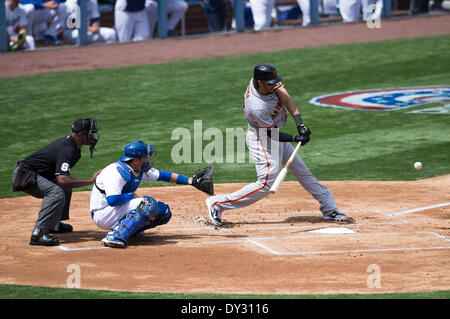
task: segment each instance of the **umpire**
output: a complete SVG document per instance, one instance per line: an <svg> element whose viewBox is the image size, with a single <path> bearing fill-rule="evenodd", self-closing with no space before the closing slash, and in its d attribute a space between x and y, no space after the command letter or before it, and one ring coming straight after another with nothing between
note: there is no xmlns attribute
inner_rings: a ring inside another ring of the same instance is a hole
<svg viewBox="0 0 450 319"><path fill-rule="evenodd" d="M13 183L13 191L23 191L34 197L43 199L36 223L31 236L30 245L55 246L59 245L59 240L56 236L52 236L48 233L64 233L73 231L72 225L60 222L69 219L69 210L73 188L87 186L93 184L100 171L95 172L90 179L77 179L70 176L70 171L81 157L81 147L89 144L91 159L99 138L99 125L95 119L78 119L73 125L69 136L59 138L50 144L35 152L19 162L12 175Z"/></svg>

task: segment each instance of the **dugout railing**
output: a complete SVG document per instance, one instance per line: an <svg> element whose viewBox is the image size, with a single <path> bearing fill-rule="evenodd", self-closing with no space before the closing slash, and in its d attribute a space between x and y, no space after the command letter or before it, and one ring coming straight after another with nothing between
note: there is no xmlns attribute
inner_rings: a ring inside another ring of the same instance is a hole
<svg viewBox="0 0 450 319"><path fill-rule="evenodd" d="M233 19L234 30L241 32L245 30L245 19L244 14L245 0L231 0L231 6L228 7L228 11L233 15L232 19ZM158 11L157 34L157 38L166 38L168 33L167 26L167 0L158 0ZM87 32L87 11L86 0L77 0L80 8L80 19L78 45L88 45ZM4 52L8 51L8 39L6 27L5 6L6 0L0 0L0 52ZM317 24L320 22L319 9L319 0L310 0L310 4L311 24ZM182 35L196 33L191 31L191 26L188 26L188 23L195 23L196 18L191 21L188 20L186 15L179 28L181 28L180 32ZM383 0L383 17L391 17L391 0ZM199 14L199 7L197 4L197 14ZM201 28L205 31L205 24ZM229 19L226 23L231 23ZM206 22L206 19L202 21ZM189 33L187 30L189 27Z"/></svg>

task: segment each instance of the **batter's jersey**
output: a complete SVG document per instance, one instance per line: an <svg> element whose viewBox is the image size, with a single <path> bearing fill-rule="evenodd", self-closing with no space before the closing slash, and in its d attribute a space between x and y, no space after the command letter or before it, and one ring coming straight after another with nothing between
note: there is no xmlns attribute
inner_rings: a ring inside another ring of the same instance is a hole
<svg viewBox="0 0 450 319"><path fill-rule="evenodd" d="M275 87L273 93L266 95L261 95L256 89L253 84L253 77L248 86L244 96L243 108L246 119L248 122L249 127L257 130L260 128L271 129L275 127L281 128L287 122L287 115L286 110L279 100L276 91L284 86L280 81Z"/></svg>
<svg viewBox="0 0 450 319"><path fill-rule="evenodd" d="M55 180L57 175L70 175L70 171L75 165L81 157L81 150L77 148L77 145L74 139L70 136L66 136L58 139L27 157L23 161L30 166L32 170L49 180Z"/></svg>
<svg viewBox="0 0 450 319"><path fill-rule="evenodd" d="M97 177L95 182L96 186L94 185L91 192L90 207L90 212L94 211L101 210L109 206L106 197L117 195L121 195L125 185L127 182L122 176L119 172L117 168L119 164L116 162L114 162L105 167L102 171ZM152 181L158 180L160 174L158 170L152 167L148 172L144 173L142 177L141 182ZM105 192L103 193L99 190L100 189Z"/></svg>

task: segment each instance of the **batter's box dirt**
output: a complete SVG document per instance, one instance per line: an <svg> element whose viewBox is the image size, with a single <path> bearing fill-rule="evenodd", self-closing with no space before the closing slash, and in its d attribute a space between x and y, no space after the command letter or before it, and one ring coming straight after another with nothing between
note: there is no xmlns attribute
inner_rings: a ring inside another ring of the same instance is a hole
<svg viewBox="0 0 450 319"><path fill-rule="evenodd" d="M224 221L234 226L220 229L205 224L208 219L204 195L187 186L145 188L137 190L140 195L150 195L169 204L174 215L168 224L146 231L144 236L131 239L127 249L104 248L100 242L107 232L98 228L92 221L89 211L90 192L73 192L69 223L75 228L73 233L59 235L61 247L35 247L27 245L42 200L27 196L0 200L1 235L5 238L0 263L0 283L61 287L66 287L68 265L77 264L81 269L82 288L136 291L226 293L374 293L366 285L368 264L378 264L382 272L382 287L375 292L449 290L447 262L450 256L448 238L448 206L399 216L390 216L395 213L449 202L450 174L442 177L412 182L327 181L322 183L332 190L339 208L353 219L353 223L332 223L323 221L316 201L295 182L285 181L275 196L270 196L248 208L224 212ZM347 228L355 233L342 235L326 235L307 232L326 228ZM216 193L229 193L245 185L240 184L217 184ZM107 277L99 276L107 268ZM336 264L340 275L336 277Z"/></svg>
<svg viewBox="0 0 450 319"><path fill-rule="evenodd" d="M250 240L253 245L271 254L278 255L301 255L324 254L338 254L362 252L366 253L377 252L379 253L397 251L414 251L450 249L450 241L437 234L430 232L417 232L413 233L371 233L357 234L335 235L322 235L292 236L254 239Z"/></svg>

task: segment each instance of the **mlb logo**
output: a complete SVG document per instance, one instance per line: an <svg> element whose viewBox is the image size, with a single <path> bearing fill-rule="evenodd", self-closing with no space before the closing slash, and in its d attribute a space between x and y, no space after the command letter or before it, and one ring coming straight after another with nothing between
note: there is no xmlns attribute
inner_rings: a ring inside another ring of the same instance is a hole
<svg viewBox="0 0 450 319"><path fill-rule="evenodd" d="M317 97L310 100L310 103L321 106L327 106L341 108L368 110L389 111L432 103L443 103L450 102L450 86L433 86L431 87L393 88L389 89L357 91L338 93Z"/></svg>

